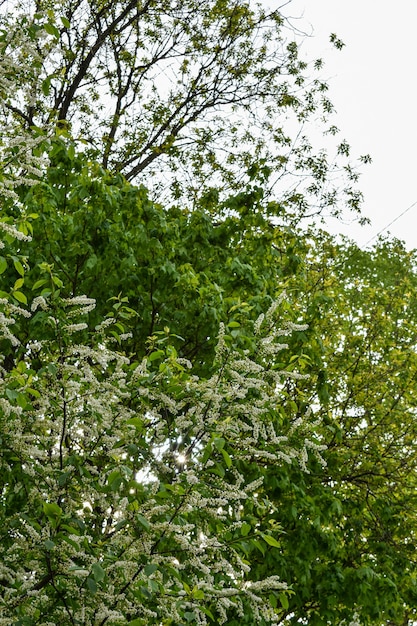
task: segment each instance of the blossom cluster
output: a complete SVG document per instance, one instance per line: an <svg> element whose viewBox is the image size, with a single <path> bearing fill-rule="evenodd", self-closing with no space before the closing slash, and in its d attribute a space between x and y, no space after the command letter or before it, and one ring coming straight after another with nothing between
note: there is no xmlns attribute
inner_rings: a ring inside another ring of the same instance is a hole
<svg viewBox="0 0 417 626"><path fill-rule="evenodd" d="M110 624L125 623L129 614L153 624L175 616L180 623L186 613L198 624L206 625L214 611L218 624L227 623L230 614L244 615L250 605L254 622L279 623L279 611L270 606L269 595L275 591L286 593L286 584L275 576L253 581L241 542L246 517L262 491L264 462L277 466L297 461L306 469L308 453L320 457L321 447L308 437L313 422L308 413L285 431L275 408L285 400L281 383L286 373L270 370L287 328L269 313L256 327L257 346L250 352L225 343L221 334L212 376L202 380L192 372L192 364L182 359L179 369L156 367L147 359L131 368L130 359L105 338L110 322L102 323L85 345L61 339L86 328L85 314L95 302L85 296L50 302L38 297L31 306L51 319L54 336L26 349L25 367L19 365L19 374L2 371L0 382L2 394L14 379L14 390L2 412L3 452L0 460L4 484L2 496L8 516L5 528L8 539L0 546L3 577L7 581L0 605L0 615L10 621L18 611L30 617L47 611L53 621ZM260 523L251 530L255 546L269 531Z"/></svg>

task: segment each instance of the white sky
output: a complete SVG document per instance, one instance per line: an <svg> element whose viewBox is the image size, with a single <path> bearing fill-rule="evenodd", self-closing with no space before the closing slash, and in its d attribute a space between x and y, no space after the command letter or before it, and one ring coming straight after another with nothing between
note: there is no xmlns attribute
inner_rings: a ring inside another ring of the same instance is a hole
<svg viewBox="0 0 417 626"><path fill-rule="evenodd" d="M364 167L359 186L365 196L363 213L372 220L372 226L362 227L355 225L342 226L332 223L329 228L343 232L353 238L362 246L417 200L416 150L417 146L417 67L417 0L399 0L394 4L385 0L294 0L281 10L287 16L304 16L293 23L314 35L303 42L303 53L308 59L320 57L326 62L322 75L330 85L329 96L336 109L335 123L341 131L339 136L350 143L353 157L369 153L373 160L372 164ZM388 228L391 234L405 241L408 248L417 248L417 204ZM337 52L329 42L330 32L335 32L347 46Z"/></svg>

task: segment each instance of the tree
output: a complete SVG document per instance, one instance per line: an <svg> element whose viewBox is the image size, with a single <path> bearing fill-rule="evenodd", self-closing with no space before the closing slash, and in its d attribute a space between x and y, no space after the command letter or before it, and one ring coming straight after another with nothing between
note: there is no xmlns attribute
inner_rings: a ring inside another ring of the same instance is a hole
<svg viewBox="0 0 417 626"><path fill-rule="evenodd" d="M175 347L158 331L152 335L144 360L123 347L125 324L135 312L117 295L110 316L101 310L94 320L94 299L75 292L78 271L84 281L95 264L94 259L81 268L82 251L69 247L64 262L55 258L53 241L61 232L73 247L78 234L76 210L87 196L77 192L75 202L66 207L68 189L56 174L63 162L70 178L76 172L75 191L89 185L103 189L106 210L110 192L136 210L139 197L149 213L163 224L162 213L147 201L143 191L131 188L119 177L110 175L77 156L66 130L50 143L45 141L46 129L34 128L33 120L21 116L12 102L14 91L10 87L3 108L4 119L11 112L17 133L23 120L30 126L24 130L25 161L15 159L9 178L37 160L37 150L46 149L51 162L47 177L31 189L33 181L18 176L12 195L2 194L5 232L2 267L2 341L1 402L2 472L1 511L3 524L1 580L2 622L20 624L52 623L147 623L151 620L171 622L216 620L223 623L232 610L259 620L276 620L265 593L285 602L286 585L274 575L251 581L241 544L252 528L240 515L242 501L256 500L264 455L286 463L298 457L304 465L309 431L315 427L308 417L284 431L273 405L276 393L286 396L281 381L286 373L271 366L282 337L298 327L286 322L280 330L276 325L277 306L271 306L265 318L251 323L230 322L230 336L220 329L214 366L204 357L204 380L187 371L192 363L178 356ZM37 55L30 67L29 80L21 86L23 102L39 84L48 91L38 71L42 66ZM41 29L28 22L28 38L39 53L38 41L46 34L56 36L51 15ZM259 523L249 540L275 547L273 528ZM115 204L113 217L117 251L123 250L124 239ZM259 476L248 483L238 461L255 471L259 465ZM3 32L3 51L8 53L17 43ZM49 38L45 56L55 53ZM84 233L88 253L94 241ZM99 235L94 222L87 234ZM55 214L47 210L52 196ZM40 213L30 212L36 202ZM9 67L3 68L10 83ZM106 249L96 247L103 258ZM241 428L246 438L236 437ZM96 197L95 210L101 210ZM11 139L5 149L13 148Z"/></svg>
<svg viewBox="0 0 417 626"><path fill-rule="evenodd" d="M30 214L35 216L32 242L21 247L22 254L32 260L25 277L27 287L45 285L52 270L67 298L87 293L97 301L96 312L91 314L93 322L98 323L109 311L108 297L115 297L120 316L127 304L116 300L121 292L137 314L131 323L126 321L133 336L128 349L141 358L146 351L145 342L157 328L168 326L173 334L183 336L176 345L182 356L210 362L220 322L232 307L251 297L257 315L270 306L272 297L280 293L275 287L278 270L283 276L291 271L290 262L280 270L277 266L286 246L297 246L297 238L272 227L269 218L261 216L263 192L259 187L250 188L216 208L217 216L209 199L203 199L202 208L189 211L174 206L167 209L151 201L145 189L130 185L119 175L112 175L96 164L89 165L83 156L68 150L63 140L57 138L50 152L51 164L42 184L27 191L24 202ZM12 267L6 275L13 282L14 272ZM28 328L25 332L29 335L39 332Z"/></svg>
<svg viewBox="0 0 417 626"><path fill-rule="evenodd" d="M206 190L240 189L251 176L273 175L269 184L280 186L280 204L300 216L313 210L304 195L314 198L314 213L325 207L339 214L343 205L337 202L336 186L341 182L333 180L333 170L323 150L315 154L303 126L310 120L317 126L319 118L328 118L332 108L326 93L328 87L322 80L305 75L306 63L299 59L296 41L287 37L291 27L280 10L269 11L254 3L211 0L202 4L192 0L179 4L158 0L97 3L91 0L58 2L51 0L26 3L17 1L7 5L0 22L5 50L17 51L21 44L10 35L23 23L47 33L38 49L36 85L28 98L9 90L6 105L10 120L29 129L43 129L55 126L66 130L84 146L85 153L107 169L123 173L126 179L156 185L156 197L179 197L190 204ZM354 189L355 172L348 167L345 199L351 209L358 210L361 195ZM343 140L338 147L342 158L349 150ZM329 120L324 127L332 134L338 129ZM308 73L320 70L323 61L317 60ZM309 184L302 185L305 172L310 175ZM340 48L342 43L333 36L333 43ZM295 123L297 127L297 140L292 137Z"/></svg>
<svg viewBox="0 0 417 626"><path fill-rule="evenodd" d="M415 389L415 338L414 313L416 298L415 253L407 252L401 242L383 240L367 253L348 243L335 250L332 243L325 239L324 246L330 251L330 260L317 266L315 286L319 293L325 286L325 294L333 301L319 305L327 312L321 317L327 364L324 394L329 393L327 406L332 408L332 420L329 425L334 431L327 458L332 487L336 489L341 500L341 525L346 546L350 546L350 555L345 561L349 576L355 567L358 575L354 598L371 619L385 618L388 623L410 623L415 617L415 563L410 544L416 531L409 512L414 508L415 480L414 461L415 423L413 413ZM344 436L345 448L341 456L337 438ZM372 601L365 599L368 586L376 593Z"/></svg>
<svg viewBox="0 0 417 626"><path fill-rule="evenodd" d="M249 538L250 526L241 515L242 503L258 506L256 490L262 481L262 459L304 459L311 426L307 415L301 428L294 424L283 438L280 415L275 413L274 402L285 373L271 369L271 360L280 348L279 337L291 331L291 324L276 328L276 306L267 313L263 333L260 319L254 331L259 335L255 359L234 349L231 336L220 334L215 367L209 379L201 380L186 369L192 365L177 356L173 346L162 343L147 359L136 364L112 349L112 335L106 336L115 321L105 319L86 345L73 340L87 325L82 321L94 302L82 296L64 300L53 289L34 299L31 308L38 319L49 331L49 339L27 343L24 356L14 362L14 369L2 378L2 580L2 621L17 624L64 623L167 623L225 621L230 610L251 615L254 621L275 619L264 597L265 592L281 598L287 586L274 575L252 582L242 546L243 539L276 547L273 527L259 522ZM249 484L242 469L249 462L253 479ZM178 442L177 450L168 444Z"/></svg>
<svg viewBox="0 0 417 626"><path fill-rule="evenodd" d="M319 445L317 461L308 460L306 466L274 460L270 447L242 459L239 441L216 428L208 445L216 464L212 473L224 487L232 467L250 484L263 477L255 492L238 502L234 531L225 521L212 523L251 568L246 581L255 584L270 577L290 584L290 595L283 595L284 586L267 593L278 622L306 620L311 624L348 620L358 611L363 623L381 624L411 613L414 603L414 570L409 541L415 532L412 515L398 522L398 515L412 507L414 488L412 464L413 416L410 412L413 370L396 359L413 358L407 347L415 334L410 322L415 291L414 259L397 244L382 244L367 254L348 244L341 246L324 234L270 227L268 204L254 188L228 200L218 211L226 216L213 222L213 208L208 199L200 211L166 210L148 200L145 189L137 188L74 155L69 159L64 141L57 140L51 154L52 164L43 183L26 191L24 205L35 214L32 242L20 244L22 256L32 261L25 275L25 294L33 291L38 307L54 306L53 310L37 310L32 317L15 321L23 347L3 362L13 382L8 379L9 400L29 411L31 437L34 411L46 413L44 406L32 408L36 390L43 398L57 376L50 363L57 360L57 327L45 321L51 316L58 320L64 336L65 365L71 370L70 387L73 391L79 369L87 372L91 379L94 361L105 358L97 348L110 341L106 359L116 355L121 369L127 354L136 366L146 357L153 403L161 402L154 385L163 384L163 424L154 421L154 431L135 416L147 414L127 385L119 388L120 377L97 387L94 398L109 393L119 411L118 394L129 399L127 425L114 422L129 434L117 434L117 451L99 447L89 424L90 450L80 447L81 433L69 428L67 443L61 432L63 464L110 476L99 497L121 499L138 484L131 476L150 469L165 487L158 498L175 510L184 495L169 488L186 478L181 468L200 433L185 420L212 375L218 325L223 320L236 349L258 354L247 316L256 318L285 285L288 293L279 310L294 324L306 319L309 329L295 328L286 348L272 357L274 371L290 371L278 405L270 389L268 422L276 411L276 430L284 437L299 417L308 426L307 406L314 407L314 434L308 438L309 451ZM96 562L103 570L100 528L113 538L103 507L87 509L77 520L88 518L101 549ZM160 616L174 608L157 600L169 578L165 572L162 585L136 597L141 611L151 607ZM215 615L212 596L207 606L197 588L190 605L177 620ZM176 554L181 551L177 539L162 547L181 563L181 583L190 586L191 570ZM96 577L78 564L79 587L109 581L96 565ZM82 327L69 314L71 298L81 298L79 306L90 309ZM69 538L78 544L86 529L77 530L77 539L51 528L50 548ZM156 533L150 512L139 507L140 530ZM23 376L46 377L43 390L22 387ZM29 373L15 362L28 362L28 341L35 336L43 347L37 352L31 348ZM81 476L78 496L92 495L92 476ZM257 620L252 601L242 600L248 623ZM228 623L243 623L238 607L229 606ZM143 506L150 480L141 483L142 502L134 492L127 497ZM143 568L160 559L159 544L143 564ZM188 376L185 362L191 358L200 381ZM81 297L84 290L98 298L96 309ZM227 411L242 411L233 392ZM13 266L2 275L13 289ZM205 452L198 447L194 457L197 470ZM62 573L61 583L71 597L75 594ZM308 380L298 379L293 367L311 375ZM74 335L84 348L72 355ZM129 525L119 528L120 537L126 537L132 529ZM116 257L127 260L122 269L110 261ZM398 397L398 368L405 377ZM363 392L373 372L372 394ZM71 481L57 486L64 491L74 489ZM299 450L303 439L295 442L292 454ZM142 456L128 455L136 445ZM14 465L10 475L22 481ZM62 427L62 407L55 412ZM328 467L324 471L319 458L324 456ZM372 423L364 427L364 411ZM129 295L106 299L110 293ZM55 594L56 611L63 608ZM382 476L390 476L389 490ZM94 326L104 329L96 336ZM87 363L81 366L81 351ZM204 513L205 535L208 515Z"/></svg>
<svg viewBox="0 0 417 626"><path fill-rule="evenodd" d="M259 561L260 573L274 571L291 584L294 593L288 600L288 623L349 623L356 611L360 624L412 624L415 619L416 567L413 551L414 524L413 517L415 490L414 456L415 426L414 410L415 400L415 314L416 290L415 253L407 252L400 241L380 240L372 250L364 252L348 241L338 245L330 235L316 232L306 247L302 271L292 278L286 293L294 293L293 303L310 327L299 337L312 375L305 383L304 393L322 421L319 430L323 441L327 443L325 472L313 463L307 475L292 466L277 475L272 465L265 476L264 489L275 503L274 521L287 531L280 538L280 555L266 553ZM291 344L291 351L296 355L297 347Z"/></svg>
<svg viewBox="0 0 417 626"><path fill-rule="evenodd" d="M203 116L224 104L241 104L249 116L256 102L305 117L318 111L315 95L325 92L320 82L308 91L294 45L281 47L281 75L272 63L259 70L272 48L251 48L270 23L282 33L283 19L240 4L182 5L180 9L149 2L136 8L129 4L86 5L40 6L34 16L10 12L3 16L1 76L2 118L9 129L2 139L2 174L1 341L0 412L1 459L0 624L181 624L185 623L344 624L359 618L362 624L409 624L416 604L413 554L415 478L413 456L415 259L397 242L381 242L368 254L348 242L339 244L316 228L296 227L303 216L337 200L327 187L330 173L324 155L313 156L306 142L272 156L257 135L227 165L210 145L209 127L214 142L237 131ZM187 163L196 192L191 206L179 199L158 203L127 168L126 153L133 164L162 162L173 166L175 183L185 182L174 170ZM169 106L181 105L180 93L190 94L190 108L211 90L218 99L189 119L167 146L154 139L156 121L163 141ZM181 45L186 59L177 93L137 88ZM123 111L120 122L111 115L102 129L90 102L102 98L102 78ZM289 186L273 197L269 183L292 164L298 174L313 173L303 191ZM160 50L148 45L149 67L141 68L131 50L159 37ZM140 143L133 144L144 127L129 128L136 105L149 125ZM208 47L223 27L229 48ZM182 143L186 127L193 131L193 148ZM194 37L201 25L210 36L205 43ZM175 43L161 34L173 26L175 19ZM204 185L206 164L217 181ZM228 50L235 66L219 64ZM227 84L236 100L221 100ZM286 145L285 132L278 137L276 146ZM212 76L202 73L211 58ZM285 66L291 75L281 82ZM244 163L243 178L235 172Z"/></svg>
<svg viewBox="0 0 417 626"><path fill-rule="evenodd" d="M226 621L231 610L257 621L276 619L265 593L285 604L286 585L274 575L251 580L245 556L246 544L277 546L273 528L264 521L255 525L242 517L243 503L258 507L256 490L262 481L262 458L276 459L279 464L297 459L304 465L311 430L315 429L307 412L302 424L283 425L274 407L276 394L287 395L281 381L288 375L275 362L277 351L285 349L279 337L299 328L289 320L279 329L275 322L278 311L287 318L284 301L253 326L236 299L234 319L228 320L229 335L221 331L217 348L197 357L197 369L205 374L204 380L187 371L191 363L178 355L167 330L155 331L147 345L145 359L133 351L124 326L136 320L135 311L124 303L124 297L114 298L111 313L94 318L94 300L76 292L75 276L93 285L96 267L77 247L81 226L89 253L96 236L97 212L114 196L118 212L108 226L117 252L137 252L138 213L131 215L131 237L115 218L125 219L131 209L144 211L142 239L159 241L170 230L154 227L164 223L164 211L148 202L143 192L93 166L75 167L58 139L50 153L52 185L45 181L25 191L24 204L34 218L33 239L19 243L20 261L3 267L4 307L13 323L13 335L6 326L3 334L2 405L2 556L3 620L29 624L60 621L101 623L165 621ZM54 181L66 180L58 166L58 154L73 175L71 192ZM78 201L86 198L85 188L94 193L94 215L89 217L90 205L80 215ZM95 247L99 268L110 246ZM191 286L195 272L189 262L186 275ZM54 258L54 239L65 254ZM48 210L52 191L59 200ZM165 282L158 288L165 296L170 286ZM31 313L17 304L29 302ZM148 328L141 331L144 346ZM99 190L107 201L101 204ZM118 270L112 280L121 280ZM99 171L101 187L95 183ZM15 272L24 274L15 281Z"/></svg>

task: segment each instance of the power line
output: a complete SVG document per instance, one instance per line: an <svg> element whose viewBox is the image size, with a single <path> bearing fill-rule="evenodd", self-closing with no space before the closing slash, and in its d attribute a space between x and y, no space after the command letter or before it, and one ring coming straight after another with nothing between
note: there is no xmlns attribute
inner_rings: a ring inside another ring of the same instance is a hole
<svg viewBox="0 0 417 626"><path fill-rule="evenodd" d="M387 225L378 232L369 240L365 243L363 247L365 248L375 239L381 234L384 232L397 221L416 205L417 205L417 201L413 203Z"/></svg>
<svg viewBox="0 0 417 626"><path fill-rule="evenodd" d="M387 225L378 232L362 246L357 245L351 254L340 263L335 266L336 269L341 267L349 261L360 252L365 250L368 245L381 234L387 230L387 229L404 215L415 206L417 205L417 200L414 202L401 213L396 217Z"/></svg>

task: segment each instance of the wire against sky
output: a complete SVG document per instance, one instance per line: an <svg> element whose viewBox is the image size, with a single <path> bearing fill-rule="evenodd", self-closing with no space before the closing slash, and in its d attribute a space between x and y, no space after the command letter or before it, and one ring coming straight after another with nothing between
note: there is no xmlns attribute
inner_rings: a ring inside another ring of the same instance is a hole
<svg viewBox="0 0 417 626"><path fill-rule="evenodd" d="M375 239L381 234L384 232L415 206L417 205L417 201L413 203L401 213L396 217L388 224L378 232L370 239L365 243L363 247L365 248Z"/></svg>

